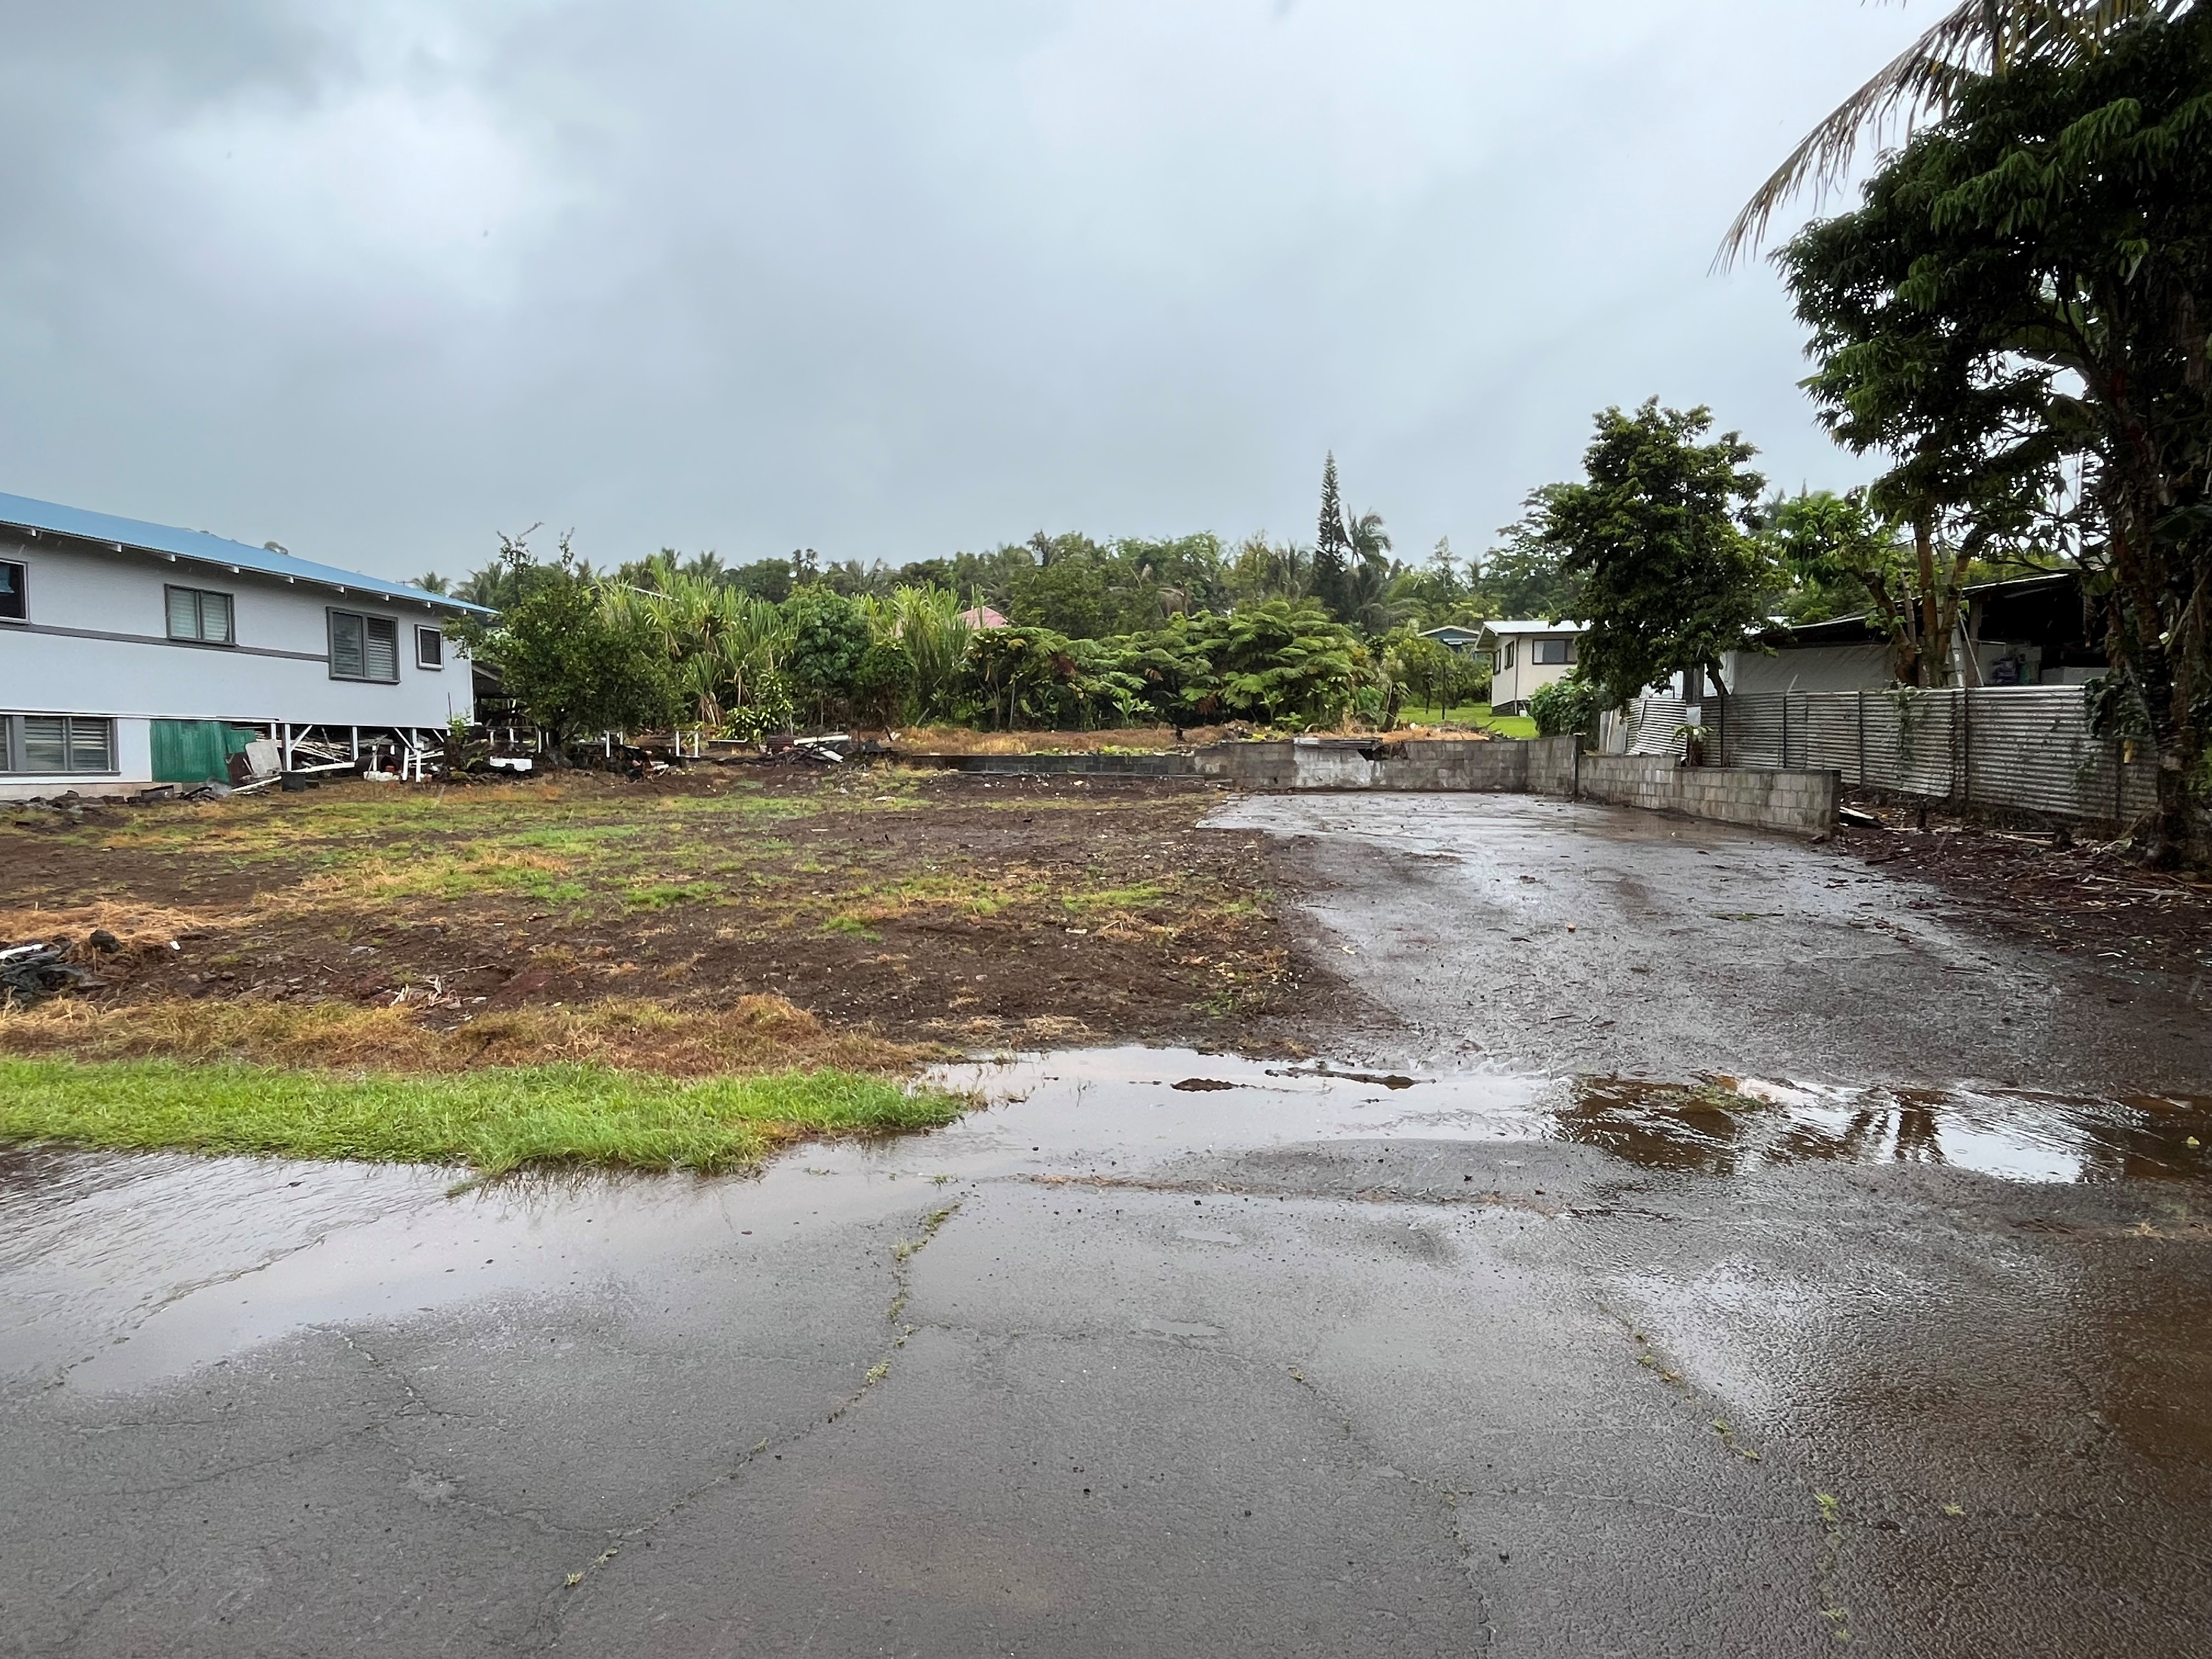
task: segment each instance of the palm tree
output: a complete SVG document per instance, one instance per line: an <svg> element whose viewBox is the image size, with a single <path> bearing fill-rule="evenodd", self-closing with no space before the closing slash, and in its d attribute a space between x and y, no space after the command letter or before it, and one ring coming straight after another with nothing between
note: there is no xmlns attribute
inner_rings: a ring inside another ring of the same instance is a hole
<svg viewBox="0 0 2212 1659"><path fill-rule="evenodd" d="M1809 185L1822 191L1843 182L1863 138L1879 136L1893 118L1907 131L1925 116L1945 114L1963 83L2030 63L2066 63L2095 54L2116 31L2145 16L2169 20L2193 9L2198 0L1961 0L1952 10L1814 128L1742 209L1723 244L1716 263L1729 264L1759 243L1776 211Z"/></svg>
<svg viewBox="0 0 2212 1659"><path fill-rule="evenodd" d="M678 568L683 574L696 580L718 585L726 584L732 574L714 550L707 550L683 562Z"/></svg>
<svg viewBox="0 0 2212 1659"><path fill-rule="evenodd" d="M1392 550L1393 544L1384 527L1384 520L1379 513L1370 511L1360 515L1351 522L1346 532L1346 544L1355 557L1362 562L1376 562Z"/></svg>

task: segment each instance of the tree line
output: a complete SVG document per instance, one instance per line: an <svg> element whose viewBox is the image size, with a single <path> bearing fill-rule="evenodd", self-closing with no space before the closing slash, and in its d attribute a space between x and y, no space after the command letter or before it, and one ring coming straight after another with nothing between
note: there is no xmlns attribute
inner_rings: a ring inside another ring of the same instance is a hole
<svg viewBox="0 0 2212 1659"><path fill-rule="evenodd" d="M1569 586L1556 555L1528 541L1522 526L1509 526L1489 553L1463 559L1443 539L1418 563L1398 558L1381 513L1347 514L1340 506L1334 455L1325 461L1320 526L1313 545L1255 534L1233 542L1210 532L1170 538L1109 538L1040 530L1024 541L900 564L825 562L811 550L732 565L711 550L687 556L670 548L599 574L574 558L576 569L617 588L663 589L677 580L779 605L810 587L858 600L887 600L903 589L937 589L959 595L963 608L992 608L1018 626L1042 628L1073 639L1103 639L1162 627L1176 616L1224 615L1274 600L1308 603L1371 639L1408 626L1417 630L1504 617L1547 614L1565 601ZM501 611L515 600L525 568L505 552L458 582L433 573L416 579L420 586Z"/></svg>
<svg viewBox="0 0 2212 1659"><path fill-rule="evenodd" d="M1475 664L1404 627L1373 637L1335 619L1311 596L1262 598L1222 611L1178 610L1149 627L1100 636L1073 635L1036 624L987 626L955 589L927 581L849 594L821 580L798 584L779 602L668 558L606 575L591 570L566 544L542 560L521 538L506 539L501 564L475 588L498 599L497 615L454 624L477 659L498 671L503 694L563 744L606 730L690 726L742 738L848 721L885 726L950 722L992 728L1091 729L1161 723L1181 728L1238 720L1285 732L1337 726L1355 718L1389 726L1408 696L1446 703L1482 690Z"/></svg>

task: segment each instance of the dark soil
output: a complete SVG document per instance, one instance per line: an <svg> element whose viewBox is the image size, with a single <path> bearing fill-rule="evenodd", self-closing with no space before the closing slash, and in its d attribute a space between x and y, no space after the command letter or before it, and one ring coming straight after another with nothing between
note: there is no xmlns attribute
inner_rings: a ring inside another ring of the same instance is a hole
<svg viewBox="0 0 2212 1659"><path fill-rule="evenodd" d="M643 784L583 775L561 779L556 805L526 788L468 791L466 823L448 829L418 793L406 822L362 824L377 787L352 783L278 801L88 811L80 822L50 814L0 823L1 939L33 937L26 911L50 912L58 933L138 921L132 950L103 964L110 1001L201 997L414 1004L441 1024L497 1009L627 996L715 1004L746 993L775 993L826 1019L970 1048L1127 1039L1291 1048L1327 991L1297 969L1267 838L1196 827L1220 798L1214 789L1179 781L905 775L899 811L873 805L869 773L707 767ZM406 869L531 830L624 835L554 899L497 890L378 899L342 886L348 868ZM677 896L638 900L640 872L672 877ZM191 834L243 827L257 836L248 852ZM887 905L884 896L914 880L933 884L923 902ZM728 801L760 810L719 814L705 810Z"/></svg>
<svg viewBox="0 0 2212 1659"><path fill-rule="evenodd" d="M1917 880L1943 890L1981 922L2065 954L2097 960L2103 967L2194 975L2212 968L2212 882L2145 870L2122 853L2094 843L2065 844L2052 835L2032 836L1932 816L1924 832L1913 809L1860 801L1857 806L1884 819L1881 830L1842 826L1829 844L1833 850L1892 876Z"/></svg>

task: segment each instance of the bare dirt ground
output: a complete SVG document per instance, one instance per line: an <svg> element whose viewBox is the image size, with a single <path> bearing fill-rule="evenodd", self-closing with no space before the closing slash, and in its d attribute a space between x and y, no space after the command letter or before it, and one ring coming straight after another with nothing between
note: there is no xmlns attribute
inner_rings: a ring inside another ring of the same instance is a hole
<svg viewBox="0 0 2212 1659"><path fill-rule="evenodd" d="M866 1028L894 1040L974 1048L1162 1037L1262 1047L1293 1037L1316 994L1294 968L1289 935L1272 911L1276 866L1263 838L1199 830L1218 793L1193 784L1129 780L995 779L877 767L830 775L793 769L704 767L643 784L582 774L542 783L401 791L353 782L300 795L167 807L88 809L81 818L21 811L0 820L0 942L116 933L129 948L92 961L112 1008L191 1000L405 1008L438 1030L506 1011L573 1006L615 996L722 1008L745 994L777 994L836 1027Z"/></svg>
<svg viewBox="0 0 2212 1659"><path fill-rule="evenodd" d="M1836 852L1894 878L1927 883L1984 925L2063 954L2167 974L2196 975L2212 969L2212 882L2203 872L2172 874L2145 870L2117 850L2099 844L2001 830L1955 819L1931 818L1923 831L1910 810L1863 800L1857 805L1883 819L1882 829L1842 827L1829 844ZM1923 909L1936 908L1937 900L1925 896L1911 902Z"/></svg>

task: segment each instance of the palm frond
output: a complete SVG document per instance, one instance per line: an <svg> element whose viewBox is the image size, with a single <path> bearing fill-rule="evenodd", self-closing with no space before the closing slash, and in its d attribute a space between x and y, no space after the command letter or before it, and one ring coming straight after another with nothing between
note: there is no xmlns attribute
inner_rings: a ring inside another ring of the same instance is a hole
<svg viewBox="0 0 2212 1659"><path fill-rule="evenodd" d="M1778 210L1808 187L1820 193L1843 184L1863 141L1878 141L1893 120L1907 133L1922 119L1942 117L1966 82L2032 62L2069 62L2095 54L2115 31L2146 15L2167 20L2193 9L2199 0L1964 0L1815 126L1742 208L1716 255L1715 268L1724 268L1759 244Z"/></svg>

